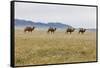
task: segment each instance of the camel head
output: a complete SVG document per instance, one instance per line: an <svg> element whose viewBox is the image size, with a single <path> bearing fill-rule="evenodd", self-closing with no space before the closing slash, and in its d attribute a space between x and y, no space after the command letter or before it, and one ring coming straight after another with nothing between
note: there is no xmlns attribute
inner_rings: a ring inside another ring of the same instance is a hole
<svg viewBox="0 0 100 68"><path fill-rule="evenodd" d="M56 27L54 30L56 31Z"/></svg>
<svg viewBox="0 0 100 68"><path fill-rule="evenodd" d="M85 32L87 29L84 29Z"/></svg>
<svg viewBox="0 0 100 68"><path fill-rule="evenodd" d="M73 31L75 31L75 28L73 28Z"/></svg>
<svg viewBox="0 0 100 68"><path fill-rule="evenodd" d="M34 25L32 29L36 28L34 27Z"/></svg>

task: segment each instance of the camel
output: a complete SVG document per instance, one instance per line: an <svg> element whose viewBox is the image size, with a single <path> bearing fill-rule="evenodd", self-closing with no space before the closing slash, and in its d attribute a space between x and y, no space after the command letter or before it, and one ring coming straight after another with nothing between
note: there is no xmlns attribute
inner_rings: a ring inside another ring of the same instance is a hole
<svg viewBox="0 0 100 68"><path fill-rule="evenodd" d="M32 27L26 27L24 30L24 32L29 31L27 32L31 32L36 28L34 26Z"/></svg>
<svg viewBox="0 0 100 68"><path fill-rule="evenodd" d="M47 32L50 33L48 32L54 33L56 30L56 28L54 28L50 27Z"/></svg>
<svg viewBox="0 0 100 68"><path fill-rule="evenodd" d="M83 28L80 28L79 33L80 35L80 33L83 34L85 34L83 33L87 30Z"/></svg>
<svg viewBox="0 0 100 68"><path fill-rule="evenodd" d="M70 34L75 31L75 28L68 28L65 33L71 32L70 33Z"/></svg>

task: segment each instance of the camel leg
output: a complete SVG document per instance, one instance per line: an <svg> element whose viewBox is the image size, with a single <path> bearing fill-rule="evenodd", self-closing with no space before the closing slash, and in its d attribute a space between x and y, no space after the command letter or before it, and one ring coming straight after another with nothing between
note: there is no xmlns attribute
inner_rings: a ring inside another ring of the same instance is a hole
<svg viewBox="0 0 100 68"><path fill-rule="evenodd" d="M65 34L67 33L66 31Z"/></svg>
<svg viewBox="0 0 100 68"><path fill-rule="evenodd" d="M46 32L49 34L49 31Z"/></svg>
<svg viewBox="0 0 100 68"><path fill-rule="evenodd" d="M79 32L82 34L83 34L83 32Z"/></svg>
<svg viewBox="0 0 100 68"><path fill-rule="evenodd" d="M51 34L53 33L51 32L50 32Z"/></svg>
<svg viewBox="0 0 100 68"><path fill-rule="evenodd" d="M52 30L51 33L52 34L53 34Z"/></svg>
<svg viewBox="0 0 100 68"><path fill-rule="evenodd" d="M31 32L32 34L32 31Z"/></svg>
<svg viewBox="0 0 100 68"><path fill-rule="evenodd" d="M51 34L51 32L48 33Z"/></svg>
<svg viewBox="0 0 100 68"><path fill-rule="evenodd" d="M81 33L84 34L84 32Z"/></svg>

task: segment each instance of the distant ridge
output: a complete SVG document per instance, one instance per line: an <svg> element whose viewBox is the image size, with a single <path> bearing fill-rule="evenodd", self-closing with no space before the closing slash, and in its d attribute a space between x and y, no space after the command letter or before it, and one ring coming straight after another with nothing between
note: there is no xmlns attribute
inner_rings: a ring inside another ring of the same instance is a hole
<svg viewBox="0 0 100 68"><path fill-rule="evenodd" d="M42 22L35 22L26 20L16 19L15 20L15 26L18 27L33 26L34 26L38 28L46 28L50 27L59 28L65 28L72 27L72 26L64 24L61 23L63 22L50 22L46 23Z"/></svg>

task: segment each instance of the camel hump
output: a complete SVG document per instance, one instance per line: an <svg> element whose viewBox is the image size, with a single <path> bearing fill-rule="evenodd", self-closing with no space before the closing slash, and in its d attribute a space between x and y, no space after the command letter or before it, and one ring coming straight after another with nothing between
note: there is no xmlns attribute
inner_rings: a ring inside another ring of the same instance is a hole
<svg viewBox="0 0 100 68"><path fill-rule="evenodd" d="M75 28L74 28L70 27L66 29L69 31L75 30Z"/></svg>
<svg viewBox="0 0 100 68"><path fill-rule="evenodd" d="M36 27L32 26L34 27L27 26L26 29L34 29Z"/></svg>
<svg viewBox="0 0 100 68"><path fill-rule="evenodd" d="M32 27L27 26L26 29L30 29Z"/></svg>
<svg viewBox="0 0 100 68"><path fill-rule="evenodd" d="M85 31L87 29L83 28L80 28L80 31Z"/></svg>

